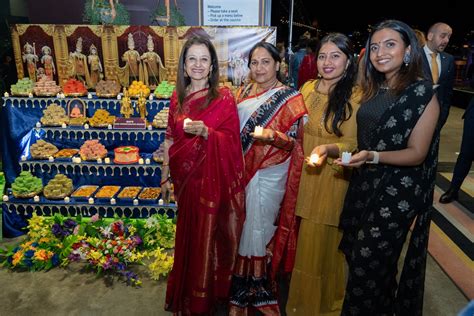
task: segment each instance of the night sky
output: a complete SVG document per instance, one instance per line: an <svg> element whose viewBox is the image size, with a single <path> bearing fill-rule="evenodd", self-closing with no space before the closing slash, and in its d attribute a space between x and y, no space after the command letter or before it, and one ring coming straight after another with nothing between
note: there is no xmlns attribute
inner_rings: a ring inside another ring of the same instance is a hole
<svg viewBox="0 0 474 316"><path fill-rule="evenodd" d="M469 31L474 30L474 15L467 7L467 1L463 1L462 5L458 2L449 0L431 9L433 13L413 8L416 2L417 7L427 7L429 2L413 0L365 1L354 1L350 2L329 0L318 1L314 0L294 0L294 21L309 25L316 19L318 23L318 28L324 32L337 31L350 35L357 31L362 33L360 37L366 40L367 26L371 24L376 24L384 19L391 18L401 20L414 27L426 32L430 25L436 22L445 22L453 28L453 34L451 39L450 46L456 46L465 43L468 38L474 43L474 33L468 35ZM272 0L272 25L278 26L278 39L288 41L288 24L280 24L281 18L288 20L290 0ZM293 26L293 45L297 42L298 37L305 32L305 28ZM345 19L341 16L355 14L360 11L352 19ZM311 10L310 7L316 7L316 10Z"/></svg>

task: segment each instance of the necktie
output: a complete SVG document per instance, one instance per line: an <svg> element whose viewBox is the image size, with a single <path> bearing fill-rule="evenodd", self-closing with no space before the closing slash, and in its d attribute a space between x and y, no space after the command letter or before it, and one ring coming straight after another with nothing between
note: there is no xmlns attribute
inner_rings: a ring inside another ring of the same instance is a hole
<svg viewBox="0 0 474 316"><path fill-rule="evenodd" d="M439 77L439 70L437 60L437 53L431 53L431 69L433 82L435 85L438 81Z"/></svg>

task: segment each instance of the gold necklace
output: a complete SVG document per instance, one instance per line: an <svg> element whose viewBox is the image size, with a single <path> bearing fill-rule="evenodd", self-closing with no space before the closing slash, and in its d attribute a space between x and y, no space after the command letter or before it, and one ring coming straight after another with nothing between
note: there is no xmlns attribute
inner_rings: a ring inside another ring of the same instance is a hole
<svg viewBox="0 0 474 316"><path fill-rule="evenodd" d="M269 88L267 89L259 95L258 90L258 84L256 84L255 93L256 98L259 99L261 98L259 97L262 97L265 93L266 92L271 90L277 86L279 82L277 79L274 84Z"/></svg>

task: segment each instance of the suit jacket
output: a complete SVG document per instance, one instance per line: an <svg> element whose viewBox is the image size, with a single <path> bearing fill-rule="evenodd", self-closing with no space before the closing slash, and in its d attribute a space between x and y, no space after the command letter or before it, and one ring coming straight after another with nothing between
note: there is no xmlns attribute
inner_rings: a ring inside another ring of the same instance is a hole
<svg viewBox="0 0 474 316"><path fill-rule="evenodd" d="M448 53L442 52L440 53L441 65L441 71L440 76L437 83L439 85L436 89L436 93L438 100L440 104L440 116L438 122L440 128L444 125L448 117L449 113L449 109L451 105L451 101L453 92L453 88L455 77L455 70L454 57ZM431 69L425 53L423 51L423 68L424 74L426 79L432 81Z"/></svg>

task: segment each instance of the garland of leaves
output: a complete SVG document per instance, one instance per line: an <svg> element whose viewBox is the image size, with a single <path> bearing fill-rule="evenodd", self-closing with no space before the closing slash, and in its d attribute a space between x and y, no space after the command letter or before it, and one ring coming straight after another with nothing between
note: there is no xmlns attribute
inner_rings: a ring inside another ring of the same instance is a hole
<svg viewBox="0 0 474 316"><path fill-rule="evenodd" d="M95 25L100 24L108 24L110 23L104 23L100 15L100 8L109 8L108 0L94 0L94 8L92 5L92 0L87 0L85 3L83 15L83 21L89 24ZM128 12L124 6L117 1L115 4L116 18L110 24L119 25L130 25L130 17Z"/></svg>
<svg viewBox="0 0 474 316"><path fill-rule="evenodd" d="M184 16L177 7L170 7L170 17L169 26L184 26L186 22L185 23L185 18ZM160 4L162 5L158 5L157 9L154 10L150 16L150 22L152 23L156 22L155 18L158 17L166 16L167 14L167 10L165 4Z"/></svg>

